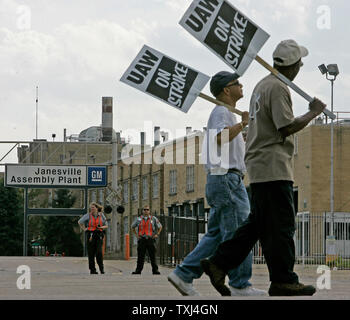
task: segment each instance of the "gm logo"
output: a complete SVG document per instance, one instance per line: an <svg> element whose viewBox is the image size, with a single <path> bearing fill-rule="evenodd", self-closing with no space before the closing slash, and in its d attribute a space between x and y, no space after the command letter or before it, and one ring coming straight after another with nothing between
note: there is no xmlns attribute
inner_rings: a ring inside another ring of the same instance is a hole
<svg viewBox="0 0 350 320"><path fill-rule="evenodd" d="M106 186L107 184L107 179L106 175L107 169L106 167L88 167L88 185L99 186Z"/></svg>

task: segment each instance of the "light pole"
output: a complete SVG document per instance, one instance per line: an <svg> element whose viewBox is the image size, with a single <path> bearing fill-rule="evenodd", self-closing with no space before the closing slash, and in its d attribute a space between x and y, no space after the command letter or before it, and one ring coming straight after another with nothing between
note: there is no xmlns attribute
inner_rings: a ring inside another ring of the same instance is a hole
<svg viewBox="0 0 350 320"><path fill-rule="evenodd" d="M331 219L330 232L330 236L334 236L334 147L333 143L334 131L334 126L333 119L331 119L331 166L330 189L330 203ZM331 81L331 112L333 113L333 100L334 94L333 96L334 88L334 82L339 74L339 70L337 64L329 64L327 67L323 64L318 67L322 74L326 74L326 76L327 80Z"/></svg>

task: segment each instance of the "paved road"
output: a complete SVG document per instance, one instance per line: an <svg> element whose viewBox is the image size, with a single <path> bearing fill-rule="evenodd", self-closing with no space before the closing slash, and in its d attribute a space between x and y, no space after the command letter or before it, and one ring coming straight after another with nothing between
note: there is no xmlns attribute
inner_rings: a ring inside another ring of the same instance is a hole
<svg viewBox="0 0 350 320"><path fill-rule="evenodd" d="M133 257L129 261L121 260L105 260L105 274L90 275L88 271L87 258L77 257L0 257L0 300L88 300L92 299L105 300L162 300L193 299L189 297L183 297L171 286L166 277L173 269L160 266L161 275L152 275L150 264L146 263L142 276L130 274L135 269L136 261ZM340 270L331 270L331 289L318 290L313 297L265 297L253 298L221 297L212 287L206 275L194 282L195 286L202 295L195 300L217 300L222 299L235 300L239 299L286 300L294 299L311 300L350 300L350 271ZM296 265L295 269L299 276L301 282L316 285L318 278L322 275L317 273L317 266L304 266ZM267 290L269 285L267 269L265 265L254 265L252 282L255 287ZM25 283L17 280L23 275L17 273L17 268L22 265L30 266L30 289L18 289L16 282Z"/></svg>

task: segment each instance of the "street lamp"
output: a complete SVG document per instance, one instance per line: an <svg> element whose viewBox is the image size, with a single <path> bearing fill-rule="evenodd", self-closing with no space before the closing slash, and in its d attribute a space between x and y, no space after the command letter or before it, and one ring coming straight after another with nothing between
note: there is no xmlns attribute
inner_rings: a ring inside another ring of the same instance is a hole
<svg viewBox="0 0 350 320"><path fill-rule="evenodd" d="M333 236L334 234L333 226L334 224L334 167L333 163L334 157L334 149L333 142L334 130L333 119L331 119L331 162L330 195L330 204L331 218L331 222L330 235ZM330 64L326 67L323 63L322 65L318 66L319 69L322 74L326 74L326 76L327 80L331 81L331 111L333 114L333 100L334 82L339 74L339 70L337 64Z"/></svg>

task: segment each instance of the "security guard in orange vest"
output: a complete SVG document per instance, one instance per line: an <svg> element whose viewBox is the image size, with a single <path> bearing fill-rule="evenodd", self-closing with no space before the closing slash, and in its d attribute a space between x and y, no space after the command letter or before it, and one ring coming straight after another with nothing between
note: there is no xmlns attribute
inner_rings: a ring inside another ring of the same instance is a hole
<svg viewBox="0 0 350 320"><path fill-rule="evenodd" d="M138 245L137 250L138 254L136 270L131 274L141 274L144 264L145 255L147 250L151 261L152 273L156 275L159 275L158 267L156 263L155 255L156 251L155 242L159 235L162 229L162 225L156 217L150 215L150 209L147 204L143 209L143 214L133 223L131 227L138 239Z"/></svg>
<svg viewBox="0 0 350 320"><path fill-rule="evenodd" d="M102 250L104 234L104 230L108 228L108 224L104 215L102 212L102 206L94 202L90 203L90 212L85 214L78 222L81 228L86 232L87 240L87 246L90 274L97 274L95 263L95 257L100 270L100 274L104 274L104 270Z"/></svg>

